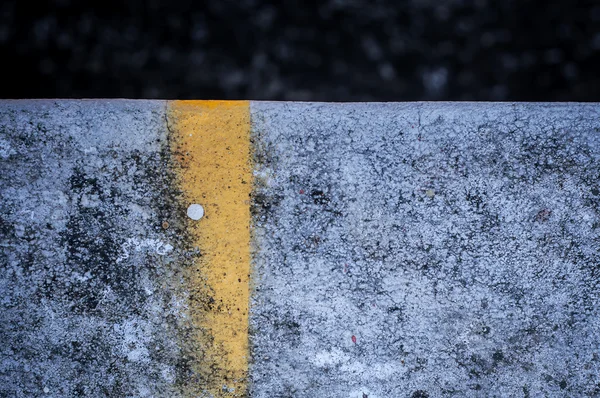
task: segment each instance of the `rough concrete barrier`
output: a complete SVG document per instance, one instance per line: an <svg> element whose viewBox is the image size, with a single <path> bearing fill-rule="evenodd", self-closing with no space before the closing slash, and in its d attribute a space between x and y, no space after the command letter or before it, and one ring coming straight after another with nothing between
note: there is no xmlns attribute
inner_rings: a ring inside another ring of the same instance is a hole
<svg viewBox="0 0 600 398"><path fill-rule="evenodd" d="M351 397L355 398L479 396L483 397L600 396L600 106L596 104L434 103L383 103L355 104L125 100L53 101L0 101L0 397Z"/></svg>

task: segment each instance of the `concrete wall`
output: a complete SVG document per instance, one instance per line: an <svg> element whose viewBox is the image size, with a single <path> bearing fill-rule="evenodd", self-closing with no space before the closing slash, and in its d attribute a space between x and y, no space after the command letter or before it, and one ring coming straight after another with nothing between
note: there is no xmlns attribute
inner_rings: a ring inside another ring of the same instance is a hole
<svg viewBox="0 0 600 398"><path fill-rule="evenodd" d="M324 104L320 103L116 101L3 101L0 107L0 397L134 396L138 397L215 396L294 397L592 396L600 394L598 274L600 235L600 107L595 104L419 103Z"/></svg>

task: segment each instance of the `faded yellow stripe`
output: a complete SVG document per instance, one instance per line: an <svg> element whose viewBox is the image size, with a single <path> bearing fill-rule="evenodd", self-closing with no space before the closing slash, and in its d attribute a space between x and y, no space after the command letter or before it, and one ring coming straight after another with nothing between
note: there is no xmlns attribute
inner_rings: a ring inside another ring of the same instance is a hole
<svg viewBox="0 0 600 398"><path fill-rule="evenodd" d="M187 230L200 252L193 267L188 270L187 278L190 294L190 315L194 325L195 351L192 355L192 365L195 375L186 388L188 395L211 395L217 397L238 397L247 395L248 357L248 327L250 260L250 219L249 200L252 184L250 160L250 124L249 101L175 101L170 103L167 115L177 172L185 206L195 203L201 204L205 210L205 216L197 221L187 219Z"/></svg>

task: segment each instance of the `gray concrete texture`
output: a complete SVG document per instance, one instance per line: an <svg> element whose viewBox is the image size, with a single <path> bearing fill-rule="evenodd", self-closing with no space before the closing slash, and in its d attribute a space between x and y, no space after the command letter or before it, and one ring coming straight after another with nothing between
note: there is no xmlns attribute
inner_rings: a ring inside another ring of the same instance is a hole
<svg viewBox="0 0 600 398"><path fill-rule="evenodd" d="M253 303L253 379L256 396L348 397L543 396L594 396L599 394L599 301L600 109L597 105L561 104L411 103L405 104L303 104L253 103L253 126L257 147L258 198L262 204L255 231L259 243L255 258L258 286Z"/></svg>
<svg viewBox="0 0 600 398"><path fill-rule="evenodd" d="M181 373L182 354L175 338L181 316L175 288L181 251L175 249L178 239L173 229L165 231L159 226L172 207L169 203L172 196L168 172L164 103L139 101L19 101L0 104L0 298L0 397L75 397L176 396L175 384Z"/></svg>
<svg viewBox="0 0 600 398"><path fill-rule="evenodd" d="M416 103L329 104L251 102L255 186L251 208L253 220L253 288L250 325L250 397L525 397L600 396L600 106L596 104ZM177 200L179 193L171 175L164 101L11 101L0 103L0 378L0 397L124 396L177 397L191 372L186 360L185 288L180 277L192 254L182 226L186 210Z"/></svg>

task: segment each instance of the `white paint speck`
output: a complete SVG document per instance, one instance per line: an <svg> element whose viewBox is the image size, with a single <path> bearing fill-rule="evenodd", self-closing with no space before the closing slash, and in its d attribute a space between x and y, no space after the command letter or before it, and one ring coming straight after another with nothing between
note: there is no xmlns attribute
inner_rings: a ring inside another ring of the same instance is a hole
<svg viewBox="0 0 600 398"><path fill-rule="evenodd" d="M170 243L165 242L158 239L148 239L128 238L127 241L122 244L121 249L121 255L117 258L116 262L119 263L124 260L129 258L132 252L138 252L149 249L162 256L167 254L171 252L174 248Z"/></svg>
<svg viewBox="0 0 600 398"><path fill-rule="evenodd" d="M17 153L12 147L9 142L2 139L0 139L0 158L5 159L6 159L12 155L14 155Z"/></svg>
<svg viewBox="0 0 600 398"><path fill-rule="evenodd" d="M339 349L334 349L331 351L322 351L317 353L311 361L318 367L325 367L336 366L340 364L349 360L349 357Z"/></svg>
<svg viewBox="0 0 600 398"><path fill-rule="evenodd" d="M48 387L44 387L43 390L44 393L48 394L50 391Z"/></svg>
<svg viewBox="0 0 600 398"><path fill-rule="evenodd" d="M169 244L161 244L163 243L156 245L156 253L160 255L165 255L172 251L173 250L173 246Z"/></svg>
<svg viewBox="0 0 600 398"><path fill-rule="evenodd" d="M204 214L204 208L199 204L193 204L188 207L187 212L188 217L189 217L194 220L198 220L202 218Z"/></svg>

